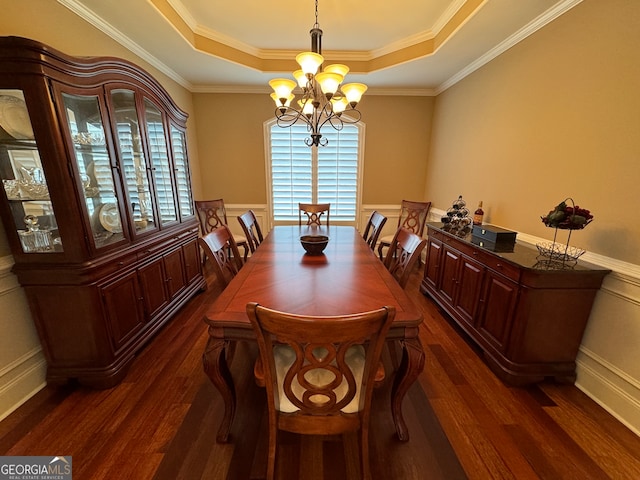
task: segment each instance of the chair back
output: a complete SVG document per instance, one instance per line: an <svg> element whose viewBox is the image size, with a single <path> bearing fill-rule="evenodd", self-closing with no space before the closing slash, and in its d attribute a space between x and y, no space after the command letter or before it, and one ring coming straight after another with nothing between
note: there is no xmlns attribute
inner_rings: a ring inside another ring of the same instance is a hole
<svg viewBox="0 0 640 480"><path fill-rule="evenodd" d="M375 375L387 333L395 316L395 307L385 307L369 312L340 316L314 317L280 312L249 302L247 312L257 338L266 389L269 417L269 451L267 479L272 479L275 465L277 429L301 434L331 435L360 430L361 463L363 478L369 478L368 440L370 407Z"/></svg>
<svg viewBox="0 0 640 480"><path fill-rule="evenodd" d="M223 199L214 199L216 200L195 201L195 206L199 221L202 235L204 235L216 229L222 225L228 225L226 211Z"/></svg>
<svg viewBox="0 0 640 480"><path fill-rule="evenodd" d="M422 237L430 208L432 202L420 202L416 201L402 200L400 216L398 222L398 228L402 227Z"/></svg>
<svg viewBox="0 0 640 480"><path fill-rule="evenodd" d="M373 251L376 245L381 232L387 220L385 216L376 211L373 211L367 223L366 227L364 231L363 237L365 241L370 247Z"/></svg>
<svg viewBox="0 0 640 480"><path fill-rule="evenodd" d="M242 228L248 243L251 253L254 253L257 248L263 241L263 235L259 224L253 210L249 210L238 217L237 218Z"/></svg>
<svg viewBox="0 0 640 480"><path fill-rule="evenodd" d="M299 225L303 226L303 215L306 216L306 221L305 225L312 225L321 226L322 222L321 217L325 214L326 226L329 226L330 208L331 204L329 203L316 204L308 203L299 203Z"/></svg>
<svg viewBox="0 0 640 480"><path fill-rule="evenodd" d="M385 258L384 264L392 275L398 282L403 289L406 285L412 270L426 245L426 239L406 229L401 227L396 232L392 240Z"/></svg>
<svg viewBox="0 0 640 480"><path fill-rule="evenodd" d="M213 260L212 264L217 277L224 288L238 272L242 266L242 260L232 234L226 225L222 225L197 240L203 249L207 257Z"/></svg>

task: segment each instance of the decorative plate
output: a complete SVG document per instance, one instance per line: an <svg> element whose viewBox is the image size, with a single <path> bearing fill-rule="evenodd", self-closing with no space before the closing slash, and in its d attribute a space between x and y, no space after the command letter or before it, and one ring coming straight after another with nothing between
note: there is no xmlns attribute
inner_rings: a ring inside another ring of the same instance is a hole
<svg viewBox="0 0 640 480"><path fill-rule="evenodd" d="M17 139L33 139L34 135L26 105L23 99L8 95L0 95L0 126L13 137Z"/></svg>
<svg viewBox="0 0 640 480"><path fill-rule="evenodd" d="M100 209L99 214L99 220L104 229L112 233L122 233L122 227L119 212L116 204L112 203L108 203L103 205Z"/></svg>

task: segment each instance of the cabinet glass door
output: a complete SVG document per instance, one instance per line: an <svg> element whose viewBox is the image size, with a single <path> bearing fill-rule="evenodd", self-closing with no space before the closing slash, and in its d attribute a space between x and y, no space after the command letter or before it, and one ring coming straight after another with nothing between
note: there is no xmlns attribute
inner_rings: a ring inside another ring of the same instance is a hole
<svg viewBox="0 0 640 480"><path fill-rule="evenodd" d="M181 218L184 219L194 215L193 204L189 175L187 164L187 157L184 131L181 130L172 125L171 128L171 139L175 170L176 181L178 192L178 201Z"/></svg>
<svg viewBox="0 0 640 480"><path fill-rule="evenodd" d="M62 242L59 233L53 206L50 200L47 181L41 162L23 92L20 90L0 89L0 176L13 218L14 224L24 253L50 253L63 251Z"/></svg>
<svg viewBox="0 0 640 480"><path fill-rule="evenodd" d="M80 178L87 211L96 248L100 248L120 241L124 238L121 213L118 206L113 174L114 170L110 159L100 107L98 95L81 95L62 93L62 97L69 130L73 144L77 167Z"/></svg>
<svg viewBox="0 0 640 480"><path fill-rule="evenodd" d="M138 233L156 228L155 218L151 199L149 173L150 168L142 148L140 124L133 91L124 89L113 89L111 93L111 101L114 109L115 123L120 154L120 162L123 173L135 228Z"/></svg>
<svg viewBox="0 0 640 480"><path fill-rule="evenodd" d="M163 120L160 110L149 100L145 99L144 103L145 107L145 118L148 136L149 148L154 177L157 199L158 211L161 224L165 224L177 221L177 216L174 191L172 180L171 171Z"/></svg>

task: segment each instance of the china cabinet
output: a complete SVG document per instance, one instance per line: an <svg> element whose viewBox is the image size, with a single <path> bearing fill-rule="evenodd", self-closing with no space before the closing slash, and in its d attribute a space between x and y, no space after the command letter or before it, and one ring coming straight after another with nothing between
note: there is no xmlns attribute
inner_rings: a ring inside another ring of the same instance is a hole
<svg viewBox="0 0 640 480"><path fill-rule="evenodd" d="M205 286L197 242L198 228L193 206L186 142L186 114L180 110L161 85L146 72L125 60L107 57L74 58L33 40L16 37L0 37L0 177L4 186L0 191L0 213L15 262L14 271L25 290L48 363L47 380L61 382L71 380L104 389L119 382L136 353L184 303Z"/></svg>
<svg viewBox="0 0 640 480"><path fill-rule="evenodd" d="M421 290L435 300L482 350L487 363L500 378L511 385L521 385L538 382L549 377L561 382L572 383L575 379L575 361L595 296L609 270L581 262L569 268L550 268L548 262L539 261L537 249L516 243L506 251L491 249L482 242L476 243L471 233L460 235L446 231L442 223L427 224L428 234L427 255Z"/></svg>

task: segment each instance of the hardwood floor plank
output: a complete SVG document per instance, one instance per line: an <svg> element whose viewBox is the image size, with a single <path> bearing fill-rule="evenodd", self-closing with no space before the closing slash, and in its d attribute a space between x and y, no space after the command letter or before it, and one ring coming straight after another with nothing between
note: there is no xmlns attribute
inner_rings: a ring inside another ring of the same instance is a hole
<svg viewBox="0 0 640 480"><path fill-rule="evenodd" d="M406 289L426 318L418 333L426 351L425 369L405 397L403 411L411 435L408 443L398 442L389 408L393 371L389 354L384 359L389 374L384 385L374 393L370 446L373 480L544 479L640 479L640 438L573 386L545 383L525 388L506 387L488 368L478 350L431 300L419 293L420 272L416 271ZM100 391L76 386L45 388L0 423L0 455L73 455L74 480L112 479L115 471L125 471L131 480L240 480L265 478L267 429L264 390L256 386L251 372L257 353L255 345L240 343L230 369L237 387L239 402L229 444L217 444L215 440L223 409L222 399L203 372L201 356L209 334L202 318L208 304L221 292L217 282L208 276L209 289L191 300L154 338L136 358L122 383L112 389ZM328 437L306 440L285 432L279 435L277 474L279 480L301 479L300 472L305 470L306 457L322 479L352 478L357 468L357 443L353 437Z"/></svg>

